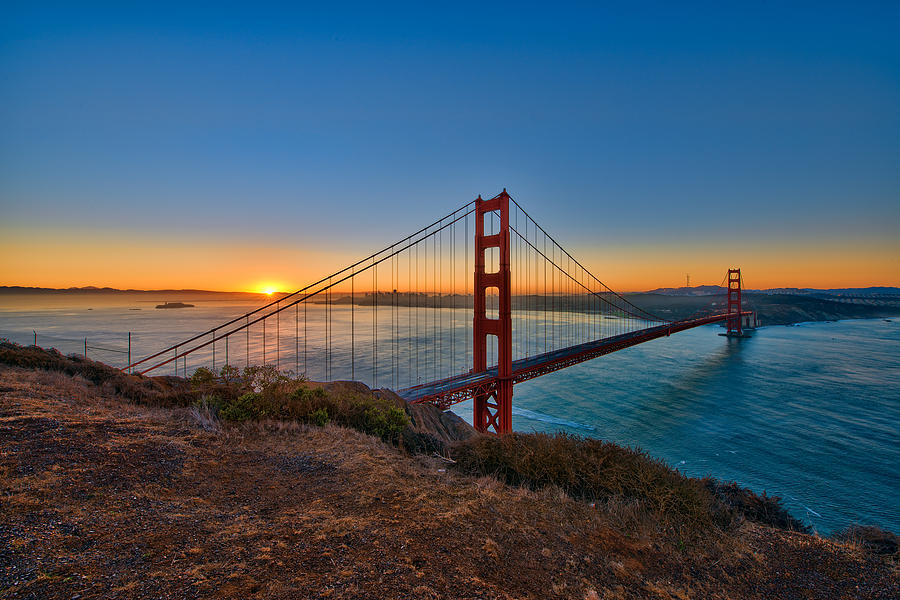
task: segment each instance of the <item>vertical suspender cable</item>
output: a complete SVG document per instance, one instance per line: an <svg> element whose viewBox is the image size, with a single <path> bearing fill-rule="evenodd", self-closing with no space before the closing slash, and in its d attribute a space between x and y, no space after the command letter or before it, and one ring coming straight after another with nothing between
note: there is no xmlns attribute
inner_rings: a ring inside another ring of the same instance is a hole
<svg viewBox="0 0 900 600"><path fill-rule="evenodd" d="M378 300L377 277L377 264L373 257L373 389L377 387L377 310Z"/></svg>
<svg viewBox="0 0 900 600"><path fill-rule="evenodd" d="M307 319L307 303L305 302L303 303L304 313L304 374L308 377L308 368L307 361L308 349L307 342L308 338Z"/></svg>
<svg viewBox="0 0 900 600"><path fill-rule="evenodd" d="M350 302L351 310L351 380L355 380L355 272L351 274L350 282L351 280L351 298Z"/></svg>
<svg viewBox="0 0 900 600"><path fill-rule="evenodd" d="M468 286L470 275L468 268L468 250L469 238L468 215L466 215L464 219L464 232L465 236L464 245L464 250L465 254L464 259L465 301L466 306L468 307ZM466 359L465 358L464 367L468 370L469 368L469 361L468 359L471 347L468 333L471 325L467 324L465 328L464 350Z"/></svg>
<svg viewBox="0 0 900 600"><path fill-rule="evenodd" d="M420 357L419 348L419 268L419 242L416 242L415 247L416 257L415 280L416 291L415 296L415 364L416 384L421 383L419 372L419 361Z"/></svg>
<svg viewBox="0 0 900 600"><path fill-rule="evenodd" d="M443 279L443 240L444 230L440 229L436 240L437 248L436 256L438 265L438 282L436 286L438 295L438 306L437 308L438 330L437 361L436 365L437 369L437 379L443 379Z"/></svg>
<svg viewBox="0 0 900 600"><path fill-rule="evenodd" d="M455 242L454 237L455 229L455 225L452 219L449 231L449 246L448 250L450 275L449 294L448 293L450 314L449 316L450 338L450 344L449 365L448 370L450 374L455 374L455 318L456 314L454 309L455 299L455 289L454 285L455 279L455 257L454 252Z"/></svg>
<svg viewBox="0 0 900 600"><path fill-rule="evenodd" d="M440 345L442 338L440 327L441 314L440 307L441 303L440 290L440 282L442 277L441 266L441 247L440 230L432 235L432 266L433 270L432 275L432 286L431 290L433 295L432 312L432 327L433 325L432 352L433 359L432 366L433 370L431 376L432 380L437 380L441 378L440 371Z"/></svg>
<svg viewBox="0 0 900 600"><path fill-rule="evenodd" d="M407 257L407 262L408 266L406 290L407 302L407 333L408 371L407 373L408 387L412 386L412 296L412 252L408 247L406 251Z"/></svg>

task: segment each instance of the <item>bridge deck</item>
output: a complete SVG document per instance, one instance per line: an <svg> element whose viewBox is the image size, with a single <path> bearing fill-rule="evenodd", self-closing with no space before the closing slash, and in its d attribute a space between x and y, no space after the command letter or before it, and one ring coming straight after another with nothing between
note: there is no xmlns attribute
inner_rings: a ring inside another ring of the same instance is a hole
<svg viewBox="0 0 900 600"><path fill-rule="evenodd" d="M631 346L699 326L724 321L730 317L726 313L691 320L675 322L605 338L515 361L512 365L512 379L515 384ZM478 373L465 373L448 378L400 390L398 394L410 403L433 403L445 408L491 390L498 378L498 367L493 367ZM751 313L742 311L742 316Z"/></svg>

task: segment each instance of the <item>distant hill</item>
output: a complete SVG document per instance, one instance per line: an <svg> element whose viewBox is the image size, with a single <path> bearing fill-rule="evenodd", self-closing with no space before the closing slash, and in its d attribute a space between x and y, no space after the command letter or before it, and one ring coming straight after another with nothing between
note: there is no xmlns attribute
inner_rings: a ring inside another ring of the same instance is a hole
<svg viewBox="0 0 900 600"><path fill-rule="evenodd" d="M34 295L51 296L74 295L95 296L99 295L113 297L117 295L128 295L151 296L155 299L162 298L186 298L198 300L231 299L256 299L267 296L261 293L251 292L231 292L193 289L163 289L153 290L121 289L91 286L63 288L51 288L16 286L0 286L0 296L13 296ZM283 292L279 292L273 295L273 299L287 294Z"/></svg>
<svg viewBox="0 0 900 600"><path fill-rule="evenodd" d="M802 288L778 288L763 290L764 293L773 294L803 295L814 296L842 296L865 297L869 296L873 297L900 296L900 288L896 287L882 287L848 288L826 289Z"/></svg>
<svg viewBox="0 0 900 600"><path fill-rule="evenodd" d="M720 286L714 286L706 285L704 286L670 288L658 288L643 293L651 294L655 294L671 296L703 296L724 294L727 288Z"/></svg>
<svg viewBox="0 0 900 600"><path fill-rule="evenodd" d="M900 288L879 286L877 287L825 289L800 288L744 289L743 292L776 295L810 296L817 297L900 297ZM669 296L700 296L721 295L726 293L726 288L721 286L694 286L695 287L659 288L643 292L647 294L655 294Z"/></svg>
<svg viewBox="0 0 900 600"><path fill-rule="evenodd" d="M757 311L761 323L765 325L781 325L811 321L827 321L856 318L895 317L900 315L900 296L854 296L770 293L745 290L743 294L743 309ZM661 294L653 292L624 294L629 301L642 308L665 319L680 320L706 312L722 312L727 308L724 290L718 295Z"/></svg>
<svg viewBox="0 0 900 600"><path fill-rule="evenodd" d="M173 293L208 294L212 295L219 294L243 294L247 292L225 292L205 290L189 289L165 289L155 290L119 289L108 287L100 287L92 286L61 288L27 287L25 286L0 286L0 293L146 293L150 294Z"/></svg>

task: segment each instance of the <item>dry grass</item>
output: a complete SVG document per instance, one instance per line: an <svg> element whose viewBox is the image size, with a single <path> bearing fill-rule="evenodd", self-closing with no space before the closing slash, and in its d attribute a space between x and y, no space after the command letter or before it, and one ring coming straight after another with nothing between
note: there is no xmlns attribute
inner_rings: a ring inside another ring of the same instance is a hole
<svg viewBox="0 0 900 600"><path fill-rule="evenodd" d="M692 544L678 548L655 512L642 510L640 503L617 495L593 507L552 486L536 490L454 472L441 460L407 454L375 437L330 424L322 428L295 422L263 421L208 429L188 407L172 410L128 403L83 380L0 366L0 598L216 597L221 598L762 598L822 597L891 598L900 594L900 581L887 563L835 542L746 524L736 531L716 531Z"/></svg>
<svg viewBox="0 0 900 600"><path fill-rule="evenodd" d="M137 375L129 375L105 364L76 355L64 356L55 349L45 349L33 346L26 347L0 340L0 363L32 370L40 370L78 377L85 381L101 386L106 395L114 394L132 401L160 406L187 406L199 396L193 391L187 381L176 377L144 377Z"/></svg>

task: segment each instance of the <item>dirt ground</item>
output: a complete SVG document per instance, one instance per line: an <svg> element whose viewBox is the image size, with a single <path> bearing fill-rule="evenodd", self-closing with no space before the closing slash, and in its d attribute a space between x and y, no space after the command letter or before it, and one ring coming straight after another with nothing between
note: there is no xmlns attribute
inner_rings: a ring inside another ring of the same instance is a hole
<svg viewBox="0 0 900 600"><path fill-rule="evenodd" d="M697 598L900 598L900 578L896 565L833 541L746 524L734 533L711 532L702 542L677 543L627 504L593 507L552 490L536 492L506 486L490 478L473 479L457 474L438 458L412 457L373 438L346 429L275 423L222 427L185 409L170 410L137 406L111 396L80 379L58 374L0 366L0 598L562 598L595 599L642 598L680 599Z"/></svg>

